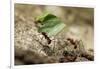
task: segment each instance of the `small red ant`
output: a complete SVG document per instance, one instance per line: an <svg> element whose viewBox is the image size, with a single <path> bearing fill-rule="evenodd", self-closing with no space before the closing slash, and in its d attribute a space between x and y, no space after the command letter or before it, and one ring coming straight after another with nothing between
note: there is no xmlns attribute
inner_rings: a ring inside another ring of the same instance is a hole
<svg viewBox="0 0 100 69"><path fill-rule="evenodd" d="M68 42L69 40L72 45L73 43L75 50L77 47L76 41L70 38L67 38Z"/></svg>

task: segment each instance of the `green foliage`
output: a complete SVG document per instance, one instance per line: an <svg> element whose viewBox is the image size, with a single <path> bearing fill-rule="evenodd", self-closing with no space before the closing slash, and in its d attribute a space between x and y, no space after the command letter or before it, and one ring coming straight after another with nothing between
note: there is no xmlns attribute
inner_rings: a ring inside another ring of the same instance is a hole
<svg viewBox="0 0 100 69"><path fill-rule="evenodd" d="M66 26L59 18L52 14L48 13L44 13L44 14L36 18L36 21L40 22L42 26L39 28L39 32L44 32L49 36L53 36L57 34Z"/></svg>

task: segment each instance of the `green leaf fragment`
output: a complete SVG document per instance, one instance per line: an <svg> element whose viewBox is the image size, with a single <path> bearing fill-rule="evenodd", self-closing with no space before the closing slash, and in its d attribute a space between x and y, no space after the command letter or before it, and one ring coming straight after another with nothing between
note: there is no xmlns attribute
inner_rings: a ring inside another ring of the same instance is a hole
<svg viewBox="0 0 100 69"><path fill-rule="evenodd" d="M49 36L53 36L57 34L66 26L59 18L52 14L48 13L44 14L38 17L37 20L38 22L39 20L42 25L39 29L39 32L44 32Z"/></svg>

